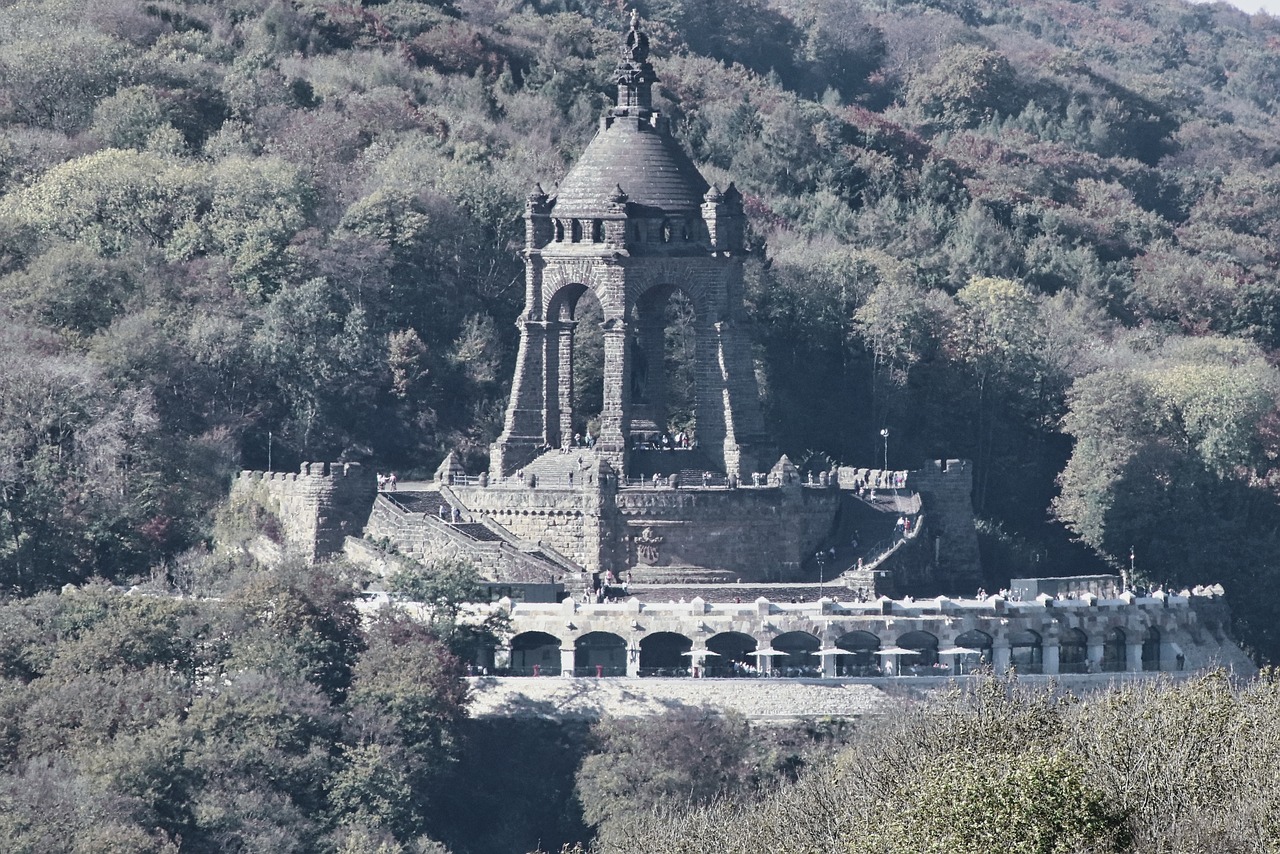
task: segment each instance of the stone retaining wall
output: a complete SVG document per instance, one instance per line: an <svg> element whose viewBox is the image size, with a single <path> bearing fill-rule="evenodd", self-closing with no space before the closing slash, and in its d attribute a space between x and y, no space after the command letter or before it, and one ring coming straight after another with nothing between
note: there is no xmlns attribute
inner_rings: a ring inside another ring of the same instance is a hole
<svg viewBox="0 0 1280 854"><path fill-rule="evenodd" d="M300 557L310 562L341 551L346 536L359 534L363 529L376 494L376 478L358 463L303 462L298 473L242 471L232 484L231 501L255 501L273 513L280 522L281 545L285 553Z"/></svg>

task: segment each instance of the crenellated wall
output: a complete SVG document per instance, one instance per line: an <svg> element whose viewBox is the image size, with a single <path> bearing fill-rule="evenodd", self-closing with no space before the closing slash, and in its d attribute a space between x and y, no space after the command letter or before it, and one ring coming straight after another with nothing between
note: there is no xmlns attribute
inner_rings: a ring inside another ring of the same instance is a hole
<svg viewBox="0 0 1280 854"><path fill-rule="evenodd" d="M232 483L231 501L254 501L273 513L280 522L281 545L285 553L312 562L341 551L345 537L362 533L376 494L376 477L357 463L304 462L297 473L253 471L242 471Z"/></svg>

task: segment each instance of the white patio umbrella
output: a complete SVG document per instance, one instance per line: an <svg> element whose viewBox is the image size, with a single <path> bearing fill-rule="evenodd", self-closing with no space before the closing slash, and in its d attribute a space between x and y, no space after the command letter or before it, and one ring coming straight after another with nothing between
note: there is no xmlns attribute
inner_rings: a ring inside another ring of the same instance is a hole
<svg viewBox="0 0 1280 854"><path fill-rule="evenodd" d="M917 654L919 650L908 649L896 646L878 650L876 652L877 655L898 655Z"/></svg>
<svg viewBox="0 0 1280 854"><path fill-rule="evenodd" d="M721 654L707 649L699 649L697 650L692 650L679 653L683 656L695 657L700 656L717 656Z"/></svg>
<svg viewBox="0 0 1280 854"><path fill-rule="evenodd" d="M753 652L746 654L754 656L776 656L789 654L788 652L775 649L771 647L764 647L766 648L756 650Z"/></svg>
<svg viewBox="0 0 1280 854"><path fill-rule="evenodd" d="M981 654L981 650L956 646L944 648L938 650L938 654L952 655L957 654L963 655L968 654Z"/></svg>
<svg viewBox="0 0 1280 854"><path fill-rule="evenodd" d="M824 648L817 650L814 654L821 656L838 655L851 655L856 654L856 651L835 647L824 647Z"/></svg>

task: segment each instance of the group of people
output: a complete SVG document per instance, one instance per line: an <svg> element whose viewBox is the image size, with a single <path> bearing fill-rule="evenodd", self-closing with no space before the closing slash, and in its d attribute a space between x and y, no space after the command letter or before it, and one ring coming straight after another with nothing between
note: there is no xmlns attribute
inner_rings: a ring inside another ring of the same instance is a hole
<svg viewBox="0 0 1280 854"><path fill-rule="evenodd" d="M681 429L674 434L669 431L652 434L636 434L633 438L633 450L660 450L669 451L679 449L690 449L696 447L696 441L688 431Z"/></svg>
<svg viewBox="0 0 1280 854"><path fill-rule="evenodd" d="M462 521L461 511L456 507L449 508L442 502L439 506L439 518L444 521L459 525Z"/></svg>
<svg viewBox="0 0 1280 854"><path fill-rule="evenodd" d="M393 491L397 489L397 475L393 472L385 475L381 473L376 474L378 490L382 491L386 490Z"/></svg>

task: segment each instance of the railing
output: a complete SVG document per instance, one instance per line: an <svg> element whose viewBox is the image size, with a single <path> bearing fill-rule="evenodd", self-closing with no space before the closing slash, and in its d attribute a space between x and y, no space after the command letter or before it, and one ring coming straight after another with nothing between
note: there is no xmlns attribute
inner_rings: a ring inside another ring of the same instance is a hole
<svg viewBox="0 0 1280 854"><path fill-rule="evenodd" d="M587 666L575 667L572 674L576 677L607 677L626 676L626 666L611 665L588 665Z"/></svg>

